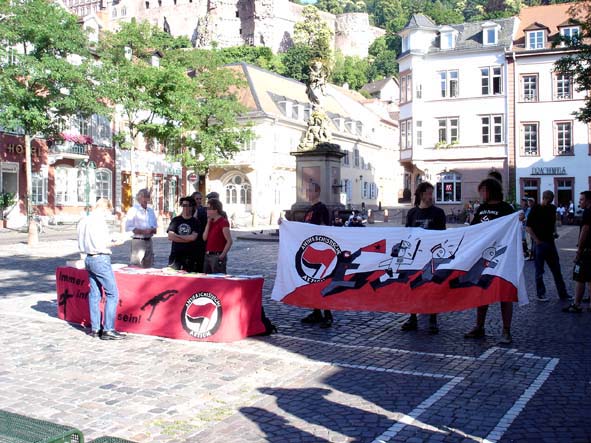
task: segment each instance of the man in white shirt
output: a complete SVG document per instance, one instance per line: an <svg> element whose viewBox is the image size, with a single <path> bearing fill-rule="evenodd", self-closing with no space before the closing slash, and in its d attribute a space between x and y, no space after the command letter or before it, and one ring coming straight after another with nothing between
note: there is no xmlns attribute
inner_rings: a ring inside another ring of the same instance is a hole
<svg viewBox="0 0 591 443"><path fill-rule="evenodd" d="M152 240L152 236L157 232L157 220L153 209L147 206L150 199L150 193L148 189L141 189L136 196L137 203L128 211L126 218L126 232L132 233L131 254L130 264L146 268L152 267L154 259Z"/></svg>
<svg viewBox="0 0 591 443"><path fill-rule="evenodd" d="M111 265L111 247L122 243L111 240L104 216L112 210L111 202L101 197L96 203L91 214L83 218L77 226L79 251L85 255L85 266L89 276L90 291L88 296L91 324L91 336L96 338L100 337L103 340L118 340L125 337L121 334L115 331L114 326L119 295ZM106 297L102 327L100 305L102 288Z"/></svg>

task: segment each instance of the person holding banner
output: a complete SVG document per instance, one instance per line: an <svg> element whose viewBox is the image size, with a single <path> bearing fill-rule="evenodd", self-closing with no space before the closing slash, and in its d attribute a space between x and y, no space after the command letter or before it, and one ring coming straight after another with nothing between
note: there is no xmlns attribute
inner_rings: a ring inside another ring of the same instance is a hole
<svg viewBox="0 0 591 443"><path fill-rule="evenodd" d="M330 224L328 207L320 201L320 194L321 189L319 184L312 182L309 186L309 195L312 205L305 214L303 222L318 225L328 225ZM330 310L325 310L323 315L320 309L314 309L312 313L301 319L301 322L305 324L311 324L320 323L320 327L324 329L332 327L333 317Z"/></svg>
<svg viewBox="0 0 591 443"><path fill-rule="evenodd" d="M503 201L503 192L501 182L495 178L488 178L479 183L478 190L482 202L475 214L471 225L477 224L493 220L510 214L514 212L512 206ZM512 319L513 306L512 302L500 302L503 327L502 337L499 344L508 344L512 343L512 338L510 330ZM464 335L465 338L474 339L485 337L485 322L488 309L488 305L484 305L477 308L476 326L470 331Z"/></svg>
<svg viewBox="0 0 591 443"><path fill-rule="evenodd" d="M433 202L433 196L434 186L428 182L422 182L416 187L415 196L414 207L408 211L405 227L418 227L429 230L446 230L446 219L444 211L440 208L435 206ZM418 327L417 314L411 314L406 322L401 325L401 331L416 331ZM429 334L437 334L439 331L436 314L430 314L429 329Z"/></svg>

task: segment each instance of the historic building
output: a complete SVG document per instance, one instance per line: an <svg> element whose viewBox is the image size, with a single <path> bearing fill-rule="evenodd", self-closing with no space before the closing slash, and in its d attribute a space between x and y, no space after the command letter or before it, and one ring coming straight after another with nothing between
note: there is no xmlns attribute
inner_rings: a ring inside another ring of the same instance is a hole
<svg viewBox="0 0 591 443"><path fill-rule="evenodd" d="M456 210L468 201L478 199L477 184L493 169L503 173L505 187L508 182L507 145L507 67L505 51L511 47L513 33L516 26L516 18L509 18L460 24L438 26L426 16L416 13L400 33L402 40L402 52L399 57L400 111L400 160L404 166L406 197L410 196L419 182L426 180L434 184L437 204Z"/></svg>
<svg viewBox="0 0 591 443"><path fill-rule="evenodd" d="M575 38L581 34L580 25L570 19L568 12L573 3L523 8L519 16L519 26L513 42L513 48L507 55L510 85L509 92L509 162L515 169L514 181L518 196L532 197L540 202L543 190L552 190L556 196L555 204L568 205L571 200L577 203L580 191L591 189L591 126L576 120L572 113L584 105L585 92L577 92L572 80L569 76L559 74L554 71L554 65L557 60L572 53L566 44L556 42L560 36Z"/></svg>
<svg viewBox="0 0 591 443"><path fill-rule="evenodd" d="M311 107L306 94L306 88L304 84L248 64L237 64L232 67L243 72L249 86L240 92L240 99L249 110L242 120L252 124L256 135L254 140L226 163L211 166L207 178L207 191L218 191L226 211L238 225L270 223L276 220L281 210L289 209L296 199L295 188L295 158L289 153L295 151L306 129ZM341 183L335 185L340 189L343 203L351 208L391 206L397 203L402 174L398 160L398 128L396 122L364 106L364 96L329 84L325 105L332 127L333 142L339 144L346 155L342 158ZM195 178L187 176L186 188L190 189Z"/></svg>
<svg viewBox="0 0 591 443"><path fill-rule="evenodd" d="M214 42L220 47L248 45L269 47L275 52L284 51L293 45L292 37L295 23L303 20L302 11L304 6L284 0L147 0L143 1L131 0L62 0L68 9L86 19L96 18L107 31L117 29L119 21L128 21L134 18L139 21L146 20L175 36L184 36L190 39L195 47L210 47ZM334 34L333 47L346 55L367 56L369 47L376 38L384 34L384 30L369 25L368 13L348 13L336 15L321 12L322 17Z"/></svg>

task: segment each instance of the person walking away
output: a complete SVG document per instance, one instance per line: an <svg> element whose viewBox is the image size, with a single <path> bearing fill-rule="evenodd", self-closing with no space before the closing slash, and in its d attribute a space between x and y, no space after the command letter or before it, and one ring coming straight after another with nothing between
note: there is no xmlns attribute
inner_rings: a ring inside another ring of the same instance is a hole
<svg viewBox="0 0 591 443"><path fill-rule="evenodd" d="M192 216L195 208L194 199L190 197L184 197L180 199L180 205L182 209L181 215L174 217L169 225L167 229L168 239L172 242L168 265L171 268L177 270L184 270L188 272L198 272L203 270L203 268L197 268L197 241L199 233L199 223L197 219Z"/></svg>
<svg viewBox="0 0 591 443"><path fill-rule="evenodd" d="M141 189L136 196L137 203L129 209L126 218L126 232L132 233L131 252L130 264L146 268L152 267L154 260L152 237L157 231L157 220L153 209L147 205L150 199L150 193L148 189Z"/></svg>
<svg viewBox="0 0 591 443"><path fill-rule="evenodd" d="M546 288L543 281L544 267L545 262L548 266L553 276L560 300L565 300L569 299L564 281L562 276L558 254L555 243L556 231L556 207L551 203L554 199L554 192L547 190L542 193L542 203L533 207L527 219L526 226L526 230L533 240L536 289L536 293L538 301L548 301L546 294Z"/></svg>
<svg viewBox="0 0 591 443"><path fill-rule="evenodd" d="M111 264L111 248L122 243L111 240L105 216L112 211L112 206L109 200L102 198L96 202L91 213L80 221L77 227L78 245L79 251L85 255L85 267L88 272L90 289L88 297L91 327L90 337L106 340L119 340L125 337L114 329L119 295ZM103 322L101 323L100 303L103 290L105 294L106 300L104 308Z"/></svg>
<svg viewBox="0 0 591 443"><path fill-rule="evenodd" d="M569 204L567 211L567 224L572 224L574 223L574 219L575 211L574 204L572 200L571 201L570 199Z"/></svg>
<svg viewBox="0 0 591 443"><path fill-rule="evenodd" d="M575 298L573 303L563 309L563 312L576 313L582 312L581 305L585 291L585 286L587 286L588 294L591 294L591 191L585 191L580 194L579 205L583 210L583 214L578 239L577 250L574 261L573 278L575 282ZM591 311L591 302L588 310Z"/></svg>
<svg viewBox="0 0 591 443"><path fill-rule="evenodd" d="M508 215L514 212L512 206L503 201L502 185L499 181L493 178L488 178L479 183L478 190L482 202L478 209L471 224L474 225ZM510 331L512 319L513 306L512 302L500 302L503 327L502 337L499 344L510 344L512 341L511 331ZM476 326L470 331L463 336L468 339L477 338L483 338L485 335L485 322L488 309L488 305L484 305L477 308Z"/></svg>
<svg viewBox="0 0 591 443"><path fill-rule="evenodd" d="M328 207L320 201L321 188L319 184L312 182L309 186L309 196L312 206L307 211L304 217L304 222L317 225L328 225L330 224ZM324 310L324 316L320 309L314 309L312 313L301 319L301 322L305 324L313 324L320 323L320 327L324 329L332 327L333 317L330 310Z"/></svg>
<svg viewBox="0 0 591 443"><path fill-rule="evenodd" d="M196 272L202 272L203 268L205 252L205 243L203 239L203 232L207 223L207 209L202 205L203 197L200 191L196 191L191 196L195 202L195 209L194 216L197 220L199 229L198 233L198 237L196 241Z"/></svg>
<svg viewBox="0 0 591 443"><path fill-rule="evenodd" d="M227 255L232 245L232 240L229 223L227 218L223 217L223 205L218 199L210 198L208 200L207 214L208 220L203 234L203 238L205 242L205 256L203 272L207 274L216 273L226 274L227 262Z"/></svg>
<svg viewBox="0 0 591 443"><path fill-rule="evenodd" d="M422 182L416 187L415 196L414 207L408 211L406 221L406 227L418 227L429 230L446 230L446 219L444 211L433 204L433 194L434 188L432 184L428 182ZM417 314L411 314L406 322L401 325L401 331L412 331L417 330L418 326ZM430 314L428 331L432 334L437 334L439 330L437 322L437 314Z"/></svg>

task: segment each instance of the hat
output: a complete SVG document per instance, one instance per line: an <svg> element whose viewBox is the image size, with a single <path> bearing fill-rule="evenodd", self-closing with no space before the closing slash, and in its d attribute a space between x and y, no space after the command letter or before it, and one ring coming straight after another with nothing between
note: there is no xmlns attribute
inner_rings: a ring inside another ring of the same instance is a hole
<svg viewBox="0 0 591 443"><path fill-rule="evenodd" d="M208 199L219 199L219 193L215 192L211 192L206 195L207 200Z"/></svg>

